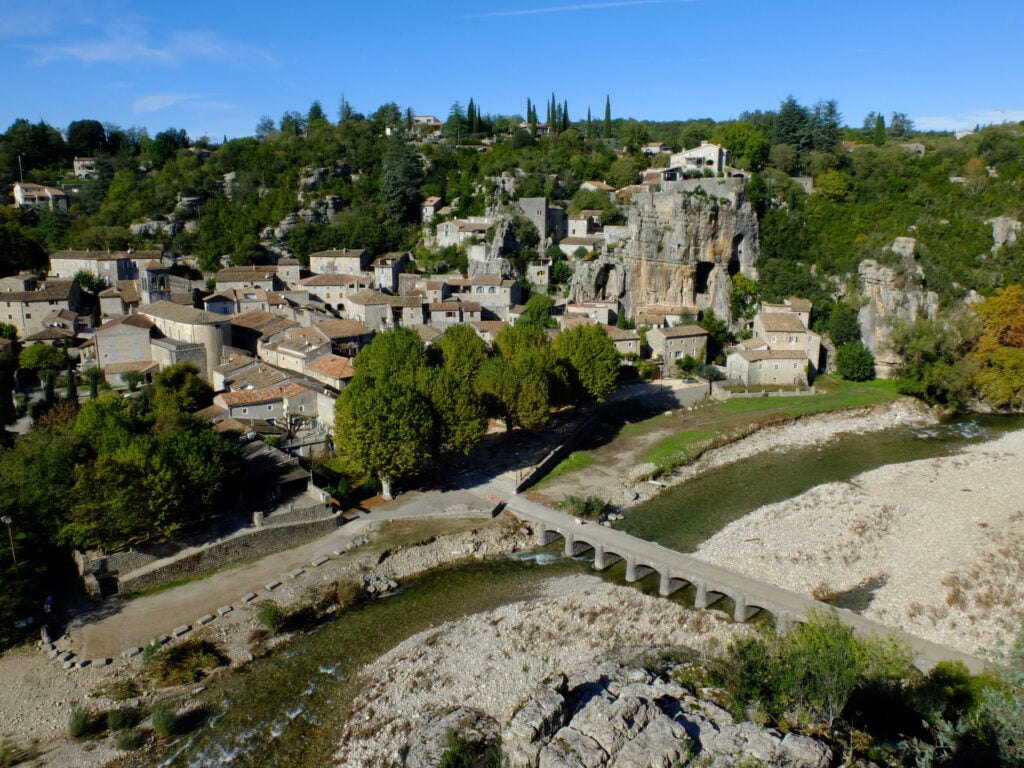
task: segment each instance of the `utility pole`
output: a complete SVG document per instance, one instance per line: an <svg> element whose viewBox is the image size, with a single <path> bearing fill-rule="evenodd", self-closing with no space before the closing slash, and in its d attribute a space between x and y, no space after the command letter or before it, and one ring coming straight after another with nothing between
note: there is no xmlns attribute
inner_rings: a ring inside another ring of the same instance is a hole
<svg viewBox="0 0 1024 768"><path fill-rule="evenodd" d="M12 519L10 516L3 516L0 520L1 521L6 524L9 536L10 546L13 562L16 567L17 564L16 553L13 539L12 528L11 529Z"/></svg>

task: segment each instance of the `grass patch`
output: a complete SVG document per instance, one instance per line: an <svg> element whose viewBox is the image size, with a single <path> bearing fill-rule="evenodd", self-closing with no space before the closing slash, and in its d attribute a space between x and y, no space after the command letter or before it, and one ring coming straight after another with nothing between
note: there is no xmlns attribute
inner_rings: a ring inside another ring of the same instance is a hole
<svg viewBox="0 0 1024 768"><path fill-rule="evenodd" d="M571 453L558 464L543 478L539 484L552 480L556 477L586 468L594 464L594 459L590 452L577 450Z"/></svg>
<svg viewBox="0 0 1024 768"><path fill-rule="evenodd" d="M145 662L149 676L158 686L172 686L195 682L203 678L209 671L227 664L228 660L215 644L204 640L190 640L179 644L164 646L154 653Z"/></svg>
<svg viewBox="0 0 1024 768"><path fill-rule="evenodd" d="M124 701L136 698L140 696L142 691L137 681L131 678L125 678L112 681L98 687L94 691L94 695L104 697L116 701Z"/></svg>
<svg viewBox="0 0 1024 768"><path fill-rule="evenodd" d="M666 459L677 456L683 453L696 444L719 437L721 433L718 429L696 429L687 430L671 436L663 440L656 445L645 455L644 460L648 462L660 463Z"/></svg>

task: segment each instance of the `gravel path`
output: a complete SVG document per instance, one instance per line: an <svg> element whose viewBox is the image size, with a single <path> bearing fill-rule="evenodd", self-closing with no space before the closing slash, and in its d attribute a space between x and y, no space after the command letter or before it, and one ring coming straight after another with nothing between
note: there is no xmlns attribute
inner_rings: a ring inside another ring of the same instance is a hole
<svg viewBox="0 0 1024 768"><path fill-rule="evenodd" d="M761 508L731 524L701 546L696 555L707 561L796 590L822 597L851 592L870 603L864 615L934 641L978 655L1012 643L1024 620L1024 476L1020 471L1024 457L1024 430L967 448L956 455L881 467L846 482L824 484L790 500Z"/></svg>

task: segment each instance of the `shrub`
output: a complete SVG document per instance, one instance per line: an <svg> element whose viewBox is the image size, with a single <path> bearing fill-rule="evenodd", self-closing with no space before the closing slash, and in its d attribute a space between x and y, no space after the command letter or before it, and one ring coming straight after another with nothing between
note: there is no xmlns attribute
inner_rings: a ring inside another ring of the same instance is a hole
<svg viewBox="0 0 1024 768"><path fill-rule="evenodd" d="M162 738L167 739L174 735L176 731L177 719L176 713L171 709L162 703L158 703L151 709L151 723L154 731Z"/></svg>
<svg viewBox="0 0 1024 768"><path fill-rule="evenodd" d="M82 739L90 737L102 732L104 727L105 721L102 715L95 715L90 711L80 707L74 707L70 713L68 729L72 738L77 739Z"/></svg>
<svg viewBox="0 0 1024 768"><path fill-rule="evenodd" d="M280 631L286 617L285 613L277 603L273 601L269 601L261 604L257 612L256 617L260 624L270 632L275 634Z"/></svg>
<svg viewBox="0 0 1024 768"><path fill-rule="evenodd" d="M141 693L141 689L137 681L127 677L126 679L116 680L109 683L96 689L95 693L115 701L124 701L138 697Z"/></svg>
<svg viewBox="0 0 1024 768"><path fill-rule="evenodd" d="M867 381L875 378L874 358L871 352L861 342L857 342L844 345L838 349L836 356L836 370L843 379L853 381Z"/></svg>
<svg viewBox="0 0 1024 768"><path fill-rule="evenodd" d="M163 686L171 686L199 681L209 671L227 663L227 659L214 643L203 640L191 640L180 644L165 646L151 656L147 666L150 675L156 684Z"/></svg>
<svg viewBox="0 0 1024 768"><path fill-rule="evenodd" d="M117 733L114 739L114 746L118 749L124 751L134 751L140 749L145 743L147 739L145 733L137 730L124 730Z"/></svg>
<svg viewBox="0 0 1024 768"><path fill-rule="evenodd" d="M570 514L587 519L593 519L597 517L605 510L607 503L603 500L596 496L579 497L574 495L567 495L563 501L563 506Z"/></svg>
<svg viewBox="0 0 1024 768"><path fill-rule="evenodd" d="M447 747L438 764L438 768L500 768L504 762L500 745L484 741L471 741L462 735L451 732L447 735Z"/></svg>
<svg viewBox="0 0 1024 768"><path fill-rule="evenodd" d="M132 728L140 722L141 718L141 713L135 708L111 709L106 715L106 725L109 730L116 731L120 731Z"/></svg>

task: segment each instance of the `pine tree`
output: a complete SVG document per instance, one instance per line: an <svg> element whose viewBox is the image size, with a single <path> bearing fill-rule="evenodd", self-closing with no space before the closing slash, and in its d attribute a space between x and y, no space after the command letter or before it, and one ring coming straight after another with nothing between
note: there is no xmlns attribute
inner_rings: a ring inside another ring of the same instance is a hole
<svg viewBox="0 0 1024 768"><path fill-rule="evenodd" d="M887 137L885 122L884 118L880 113L876 118L872 141L877 146L882 146L885 144Z"/></svg>
<svg viewBox="0 0 1024 768"><path fill-rule="evenodd" d="M610 96L606 95L606 100L604 120L603 133L604 138L608 139L612 138L611 106L610 105Z"/></svg>

